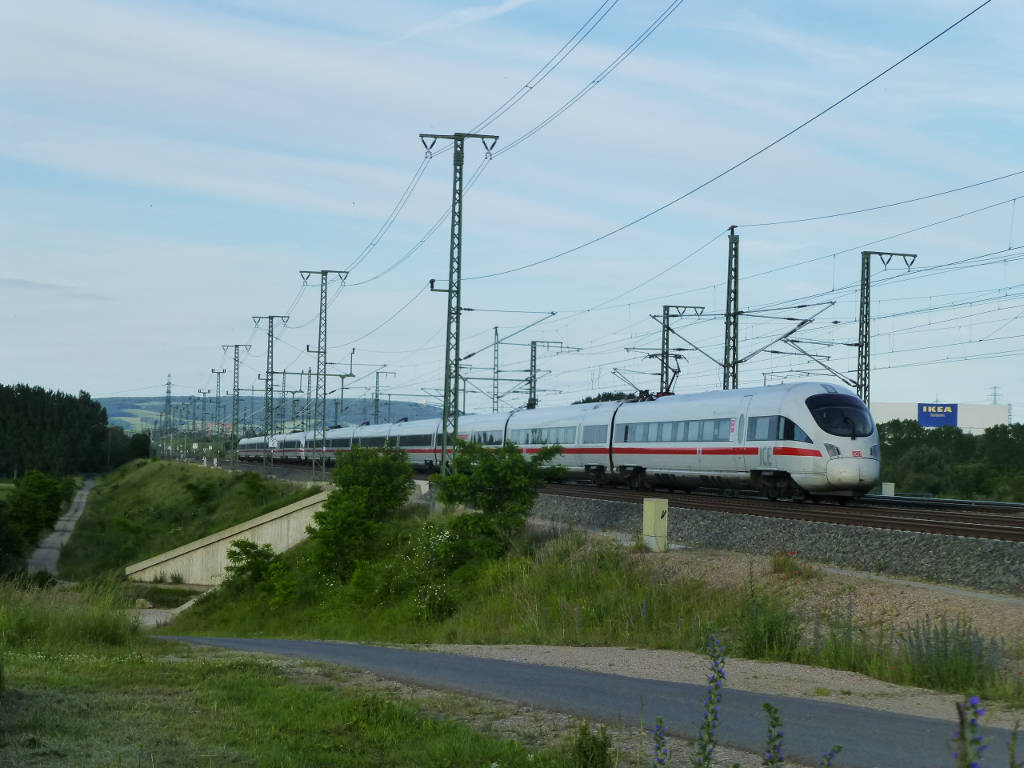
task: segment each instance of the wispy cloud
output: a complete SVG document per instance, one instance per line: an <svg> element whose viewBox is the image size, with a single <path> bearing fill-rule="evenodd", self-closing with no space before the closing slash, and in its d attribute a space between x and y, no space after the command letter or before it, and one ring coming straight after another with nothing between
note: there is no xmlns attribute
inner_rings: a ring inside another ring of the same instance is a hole
<svg viewBox="0 0 1024 768"><path fill-rule="evenodd" d="M505 14L529 3L534 0L503 0L495 4L473 6L449 12L433 20L417 26L408 32L406 37L416 37L427 33L453 29L484 21Z"/></svg>
<svg viewBox="0 0 1024 768"><path fill-rule="evenodd" d="M100 294L81 291L70 286L53 283L21 279L0 277L0 291L8 290L12 292L55 295L63 298L90 301L112 301L111 297Z"/></svg>

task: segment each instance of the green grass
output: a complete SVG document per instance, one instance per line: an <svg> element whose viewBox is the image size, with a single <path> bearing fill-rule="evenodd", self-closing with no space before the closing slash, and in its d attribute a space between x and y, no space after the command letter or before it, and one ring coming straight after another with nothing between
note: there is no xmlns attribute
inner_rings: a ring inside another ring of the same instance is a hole
<svg viewBox="0 0 1024 768"><path fill-rule="evenodd" d="M114 570L242 522L310 495L314 489L283 481L265 479L253 473L238 474L181 463L138 460L99 479L90 494L85 512L78 522L73 535L61 554L59 568L62 578L77 580Z"/></svg>
<svg viewBox="0 0 1024 768"><path fill-rule="evenodd" d="M966 620L940 620L916 627L866 630L840 610L809 623L780 592L750 582L740 589L713 588L693 578L663 579L652 567L657 558L609 542L572 534L546 542L521 542L516 552L499 560L472 560L442 579L423 570L412 555L418 518L393 521L383 528L382 557L360 566L349 583L338 583L314 571L307 543L282 556L274 577L250 590L224 589L210 594L178 619L166 632L242 636L268 636L394 643L534 644L663 648L702 651L709 633L716 633L729 656L792 662L861 672L883 680L955 692L970 691L1005 701L1024 702L1018 648L1004 648L982 640ZM441 593L443 609L436 614L423 610L423 593Z"/></svg>
<svg viewBox="0 0 1024 768"><path fill-rule="evenodd" d="M4 500L13 491L14 487L14 482L0 482L0 501Z"/></svg>
<svg viewBox="0 0 1024 768"><path fill-rule="evenodd" d="M569 745L532 751L519 744L485 735L446 717L444 701L394 700L346 681L345 675L334 668L204 652L142 637L118 605L125 592L111 581L67 592L34 589L18 583L0 582L0 667L2 683L0 714L0 762L5 765L45 768L68 766L275 766L453 766L457 765L546 766L553 768L572 765Z"/></svg>

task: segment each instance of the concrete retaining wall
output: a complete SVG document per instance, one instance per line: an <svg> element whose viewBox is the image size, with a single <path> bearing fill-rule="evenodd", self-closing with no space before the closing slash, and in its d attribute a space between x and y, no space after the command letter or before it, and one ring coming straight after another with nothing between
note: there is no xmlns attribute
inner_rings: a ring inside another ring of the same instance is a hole
<svg viewBox="0 0 1024 768"><path fill-rule="evenodd" d="M277 553L286 550L307 538L306 528L329 494L326 491L303 500L135 564L127 566L125 572L130 580L139 581L169 580L181 576L185 584L212 585L222 582L228 564L227 551L233 541L244 538L260 545L269 543Z"/></svg>
<svg viewBox="0 0 1024 768"><path fill-rule="evenodd" d="M277 553L291 548L307 538L306 527L312 523L313 516L330 494L326 491L290 505L140 562L127 566L125 572L129 580L147 582L182 578L183 583L191 585L217 585L223 580L228 563L227 550L235 539L247 539L259 545L270 544ZM416 480L413 498L424 496L430 486L426 481Z"/></svg>

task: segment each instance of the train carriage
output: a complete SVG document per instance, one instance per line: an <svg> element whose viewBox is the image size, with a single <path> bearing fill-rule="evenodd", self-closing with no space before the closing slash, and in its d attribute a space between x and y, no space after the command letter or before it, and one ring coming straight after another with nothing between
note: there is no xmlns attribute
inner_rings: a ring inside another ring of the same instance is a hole
<svg viewBox="0 0 1024 768"><path fill-rule="evenodd" d="M552 462L565 466L570 474L586 475L598 482L620 482L639 487L737 487L757 490L771 498L785 497L830 496L842 500L865 493L878 482L880 474L878 434L867 408L851 390L829 383L805 382L794 384L687 395L670 395L644 402L608 402L460 417L459 438L492 447L511 440L525 454L534 454L544 445L560 444L564 452ZM329 456L356 446L371 448L395 445L406 452L414 466L432 470L440 464L440 419L331 429L327 435ZM270 444L276 459L309 460L316 449L310 432L271 436ZM261 436L239 441L239 457L248 460L261 459L267 446Z"/></svg>

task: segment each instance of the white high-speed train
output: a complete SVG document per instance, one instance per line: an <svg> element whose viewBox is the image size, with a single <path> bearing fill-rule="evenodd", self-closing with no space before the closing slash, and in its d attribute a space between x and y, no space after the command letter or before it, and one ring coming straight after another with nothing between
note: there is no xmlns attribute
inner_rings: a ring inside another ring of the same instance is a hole
<svg viewBox="0 0 1024 768"><path fill-rule="evenodd" d="M574 475L585 475L600 483L623 483L635 488L671 488L726 487L756 489L770 498L831 496L843 500L862 495L878 483L880 475L879 436L867 407L850 389L829 383L804 382L757 388L719 391L689 395L669 395L643 402L618 401L514 411L510 413L462 416L459 420L459 439L496 446L510 440L524 453L535 453L542 445L559 444L564 450L555 462ZM440 419L329 429L325 436L328 461L353 446L374 447L393 445L405 450L414 466L428 469L440 465ZM268 447L276 461L311 462L322 449L311 432L272 435ZM240 440L239 458L260 461L268 448L264 436Z"/></svg>

